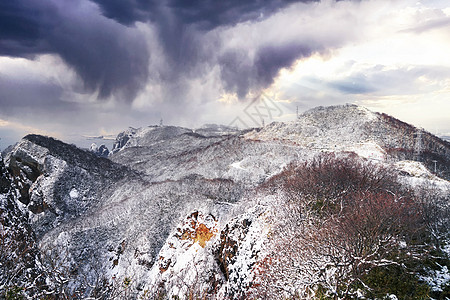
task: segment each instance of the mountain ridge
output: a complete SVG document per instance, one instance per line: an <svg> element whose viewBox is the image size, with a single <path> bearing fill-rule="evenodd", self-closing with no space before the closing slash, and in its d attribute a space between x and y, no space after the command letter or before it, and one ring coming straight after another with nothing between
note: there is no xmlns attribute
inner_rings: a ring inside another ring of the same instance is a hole
<svg viewBox="0 0 450 300"><path fill-rule="evenodd" d="M100 289L110 297L124 286L128 299L156 295L163 297L183 297L191 291L206 291L217 299L225 298L240 299L254 288L253 282L258 275L257 269L263 266L272 227L280 221L273 209L279 205L281 191L272 194L265 191L264 185L293 166L303 166L332 154L335 162L356 160L358 166L383 167L399 175L403 185L413 187L432 183L445 194L450 190L450 183L445 179L450 165L450 144L391 117L356 106L348 105L313 109L301 115L299 119L288 123L271 123L262 128L240 131L228 127L208 126L201 131L172 126L154 126L137 129L131 128L119 134L111 155L106 159L48 137L28 135L6 155L6 164L12 176L9 180L18 194L14 201L26 211L28 225L35 236L39 252L51 258L68 272L60 275L69 279L62 283L48 275L50 293L57 293L58 287L84 297ZM435 173L433 160L439 163ZM422 148L417 151L418 139ZM270 189L279 190L277 184Z"/></svg>

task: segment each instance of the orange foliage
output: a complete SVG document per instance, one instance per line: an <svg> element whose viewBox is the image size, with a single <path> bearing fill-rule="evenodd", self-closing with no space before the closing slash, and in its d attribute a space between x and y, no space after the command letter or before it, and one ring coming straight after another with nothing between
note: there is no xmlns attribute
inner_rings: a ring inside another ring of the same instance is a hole
<svg viewBox="0 0 450 300"><path fill-rule="evenodd" d="M214 233L210 231L210 229L205 226L207 225L201 224L196 228L195 234L196 232L196 235L194 239L194 243L197 242L198 242L201 247L204 248L207 241L209 241L214 235Z"/></svg>

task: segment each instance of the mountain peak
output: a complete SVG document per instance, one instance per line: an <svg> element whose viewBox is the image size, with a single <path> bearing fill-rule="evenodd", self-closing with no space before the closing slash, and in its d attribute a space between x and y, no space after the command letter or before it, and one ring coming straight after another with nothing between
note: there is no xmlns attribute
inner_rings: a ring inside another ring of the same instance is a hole
<svg viewBox="0 0 450 300"><path fill-rule="evenodd" d="M368 120L372 120L376 119L378 114L370 110L365 107L354 104L343 104L345 105L325 106L321 106L313 108L299 115L299 119L306 118L323 118L328 115L334 119L338 118L342 118L340 121L342 122L350 119L361 118L367 118Z"/></svg>

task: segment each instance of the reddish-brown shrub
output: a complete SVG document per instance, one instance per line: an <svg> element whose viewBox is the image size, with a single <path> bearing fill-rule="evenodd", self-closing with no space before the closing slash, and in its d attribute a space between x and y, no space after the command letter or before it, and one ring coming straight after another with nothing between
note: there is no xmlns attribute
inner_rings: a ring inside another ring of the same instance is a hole
<svg viewBox="0 0 450 300"><path fill-rule="evenodd" d="M354 155L338 156L334 154L325 154L299 165L291 164L279 175L275 177L264 186L265 189L278 195L279 201L275 210L276 220L270 240L270 259L263 260L259 267L260 275L257 281L260 295L269 294L293 297L306 297L320 285L336 297L353 294L352 284L360 282L363 276L374 267L398 263L392 258L400 246L412 240L415 233L423 228L422 208L411 194L399 185L394 171L384 166L366 161Z"/></svg>

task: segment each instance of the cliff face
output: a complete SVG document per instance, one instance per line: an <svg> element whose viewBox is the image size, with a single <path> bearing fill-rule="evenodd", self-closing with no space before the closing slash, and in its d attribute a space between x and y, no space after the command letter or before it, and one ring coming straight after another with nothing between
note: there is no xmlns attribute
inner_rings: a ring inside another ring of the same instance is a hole
<svg viewBox="0 0 450 300"><path fill-rule="evenodd" d="M31 214L30 223L39 238L43 235L54 228L86 213L88 209L97 205L100 198L99 193L103 192L108 187L124 178L133 176L125 167L117 165L106 159L97 157L93 154L50 138L30 134L14 147L7 157L8 165L20 192L20 202L26 205Z"/></svg>
<svg viewBox="0 0 450 300"><path fill-rule="evenodd" d="M11 221L21 225L17 236L33 249L30 253L30 271L32 258L44 254L43 269L51 271L51 264L60 266L58 277L47 275L48 290L55 294L59 288L86 297L101 292L105 297L114 298L115 291L120 290L129 298L156 295L163 297L184 296L193 291L202 291L217 298L243 298L255 285L254 278L266 253L266 242L271 235L277 201L260 191L262 185L291 163L303 164L325 151L343 155L354 152L369 162L386 165L399 160L417 158L430 167L433 159L438 161L438 175L447 176L450 165L450 144L425 132L421 132L412 126L354 105L315 109L305 113L296 121L288 123L275 123L247 132L239 132L232 128L211 125L195 132L185 128L166 126L131 129L119 134L111 155L106 159L51 138L34 135L27 136L10 151L5 158L8 171L2 164L2 176L0 182L3 224L12 228ZM418 177L436 182L445 189L449 183L424 170L420 163L403 162L396 165L405 178Z"/></svg>
<svg viewBox="0 0 450 300"><path fill-rule="evenodd" d="M28 213L18 200L19 194L8 171L4 165L3 159L0 154L0 292L5 291L21 293L30 296L39 294L41 289L44 289L45 283L45 276L40 264L40 252L37 246L34 233L28 222Z"/></svg>

